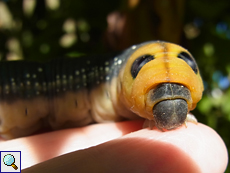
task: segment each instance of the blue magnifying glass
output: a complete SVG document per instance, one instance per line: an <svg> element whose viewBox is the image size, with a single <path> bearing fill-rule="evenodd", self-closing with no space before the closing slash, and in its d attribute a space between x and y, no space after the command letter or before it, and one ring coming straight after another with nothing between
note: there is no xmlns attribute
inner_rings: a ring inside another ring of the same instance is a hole
<svg viewBox="0 0 230 173"><path fill-rule="evenodd" d="M9 154L8 154L4 156L3 160L4 164L8 166L12 166L16 171L18 168L14 163L15 163L15 159L13 155Z"/></svg>

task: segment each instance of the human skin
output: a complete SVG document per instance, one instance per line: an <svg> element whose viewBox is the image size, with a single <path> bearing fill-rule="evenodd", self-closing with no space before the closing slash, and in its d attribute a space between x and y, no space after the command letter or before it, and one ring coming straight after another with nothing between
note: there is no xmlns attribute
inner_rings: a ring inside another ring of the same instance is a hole
<svg viewBox="0 0 230 173"><path fill-rule="evenodd" d="M99 172L162 172L186 172L197 173L201 172L214 173L223 173L227 167L228 161L228 155L226 147L223 141L220 137L214 130L207 126L199 123L199 124L188 123L187 127L183 126L174 130L163 132L155 128L152 130L142 128L143 121L126 121L128 122L110 123L90 125L85 127L69 129L52 132L6 141L1 140L0 145L1 150L10 151L22 151L22 173L33 172Z"/></svg>

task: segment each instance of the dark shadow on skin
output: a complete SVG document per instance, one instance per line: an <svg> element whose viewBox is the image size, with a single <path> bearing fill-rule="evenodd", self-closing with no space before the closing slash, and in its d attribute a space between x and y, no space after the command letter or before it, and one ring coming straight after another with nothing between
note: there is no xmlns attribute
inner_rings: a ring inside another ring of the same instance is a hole
<svg viewBox="0 0 230 173"><path fill-rule="evenodd" d="M55 158L45 162L26 169L21 172L25 173L29 172L33 172L33 173L46 171L47 172L73 172L74 170L78 172L134 172L132 173L139 172L146 173L153 172L176 172L178 173L183 172L192 173L201 171L195 161L191 159L189 155L184 152L179 148L168 143L149 139L136 137L130 138L124 138L111 141L87 149L74 152Z"/></svg>

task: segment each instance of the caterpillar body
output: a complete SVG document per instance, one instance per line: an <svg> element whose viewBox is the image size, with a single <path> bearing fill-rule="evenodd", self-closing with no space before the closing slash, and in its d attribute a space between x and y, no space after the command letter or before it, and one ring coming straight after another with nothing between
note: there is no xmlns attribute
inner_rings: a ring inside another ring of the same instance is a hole
<svg viewBox="0 0 230 173"><path fill-rule="evenodd" d="M197 102L201 99L203 90L203 85L197 64L191 54L185 49L175 44L159 41L151 41L132 46L116 56L106 56L57 59L46 63L31 62L25 61L0 62L0 136L9 139L29 135L44 127L49 127L56 129L71 127L82 126L92 123L99 122L119 121L125 119L136 119L141 117L146 119L149 127L153 125L162 130L168 130L176 128L188 121L196 122L195 116L187 113L196 107Z"/></svg>

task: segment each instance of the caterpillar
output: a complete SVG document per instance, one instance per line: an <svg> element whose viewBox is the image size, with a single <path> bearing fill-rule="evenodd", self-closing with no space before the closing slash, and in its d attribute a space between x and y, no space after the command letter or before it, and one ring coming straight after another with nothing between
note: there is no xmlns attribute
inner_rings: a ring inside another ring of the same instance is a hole
<svg viewBox="0 0 230 173"><path fill-rule="evenodd" d="M96 56L73 58L62 58L43 63L24 61L20 61L0 62L0 134L3 138L10 139L29 135L42 128L47 127L54 129L82 126L97 122L101 122L120 121L126 119L133 119L142 118L146 119L147 126L155 126L162 131L174 129L188 122L197 122L196 117L188 113L196 107L197 102L201 99L203 90L203 85L199 70L196 61L187 50L178 45L161 41L151 41L132 46L116 56Z"/></svg>

